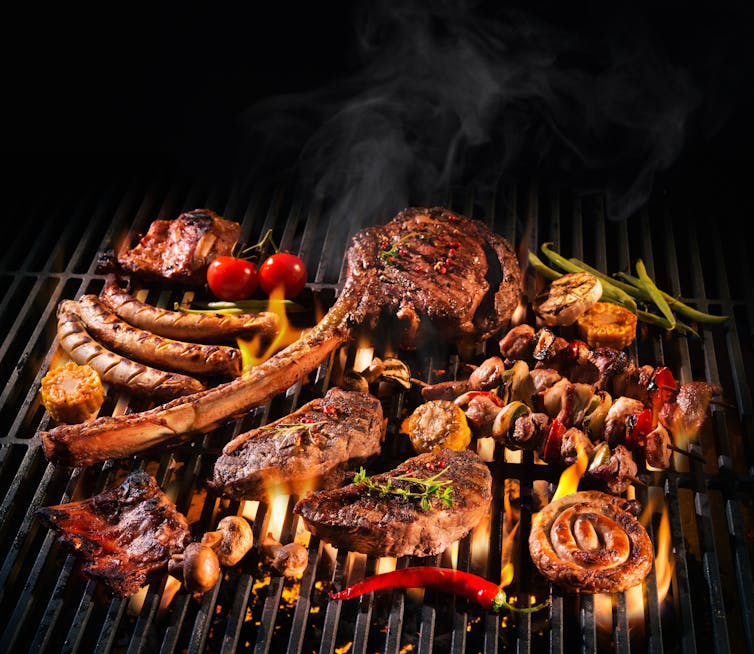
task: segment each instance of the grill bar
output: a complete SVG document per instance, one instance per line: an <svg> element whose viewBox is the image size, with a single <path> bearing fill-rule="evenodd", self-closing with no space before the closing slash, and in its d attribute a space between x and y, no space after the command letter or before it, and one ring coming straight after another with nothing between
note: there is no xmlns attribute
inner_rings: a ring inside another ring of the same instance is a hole
<svg viewBox="0 0 754 654"><path fill-rule="evenodd" d="M169 217L197 206L209 206L242 222L242 239L252 244L271 228L282 249L296 248L313 272L309 290L324 309L332 302L343 274L342 256L348 238L360 228L385 217L364 216L343 228L323 204L292 188L259 189L208 187L182 177L157 175L109 183L77 196L51 193L31 201L10 248L0 257L0 319L5 335L0 344L0 367L7 382L0 396L0 492L0 609L9 619L0 636L0 650L21 652L29 642L33 651L160 652L248 651L389 652L543 651L562 652L578 641L581 651L732 651L734 642L754 643L754 584L752 580L752 422L751 375L754 305L751 288L741 281L749 271L747 261L729 254L743 244L726 240L722 229L700 232L694 222L674 215L668 206L650 206L624 223L607 220L603 199L503 180L495 190L453 189L444 204L487 222L521 248L545 241L608 272L629 269L638 257L665 289L704 310L729 312L735 317L724 330L703 332L701 340L669 339L654 333L633 346L631 354L645 363L670 365L684 381L701 378L720 382L736 408L715 407L698 445L706 465L675 455L670 471L648 474L649 488L636 491L643 506L659 495L668 508L675 567L667 600L658 601L659 580L654 569L643 586L643 619L636 629L628 594L611 596L606 618L600 597L567 595L543 582L529 564L526 537L540 484L555 488L557 472L534 463L531 454L504 461L499 451L491 465L496 480L508 479L519 495L521 525L512 553L516 576L508 591L519 602L550 595L550 608L537 614L488 615L469 603L441 593L390 592L368 595L353 603L328 602L326 592L376 572L381 564L372 558L338 551L311 537L308 566L299 581L267 576L258 555L197 602L179 591L166 613L159 606L165 582L151 584L138 611L129 601L108 599L98 585L82 577L75 557L64 551L33 517L35 508L93 494L111 486L128 465L148 466L164 488L174 488L177 508L190 517L198 535L211 526L216 511L238 512L237 502L223 506L202 487L214 457L228 438L293 410L311 395L325 392L347 361L339 354L275 401L191 444L158 457L106 463L91 470L64 470L45 463L37 433L50 425L35 393L55 353L53 340L56 306L61 299L99 290L104 280L95 272L98 255L120 239L142 233L155 216ZM504 518L504 484L497 483L483 562L476 559L471 537L458 543L456 567L497 579L510 526ZM401 454L394 426L404 410L402 396L390 400L387 453ZM256 540L262 540L277 508L259 502L252 521ZM280 542L292 541L300 527L291 512L296 497L289 497L280 528ZM416 358L417 374L430 378L433 367L458 368L459 358L451 352L447 361ZM418 564L453 565L448 553L435 559L397 560L397 567ZM150 300L167 307L176 299L172 291L150 292ZM113 414L130 410L126 396L107 402ZM656 511L647 527L656 543L660 516ZM24 195L17 203L22 210L31 198Z"/></svg>

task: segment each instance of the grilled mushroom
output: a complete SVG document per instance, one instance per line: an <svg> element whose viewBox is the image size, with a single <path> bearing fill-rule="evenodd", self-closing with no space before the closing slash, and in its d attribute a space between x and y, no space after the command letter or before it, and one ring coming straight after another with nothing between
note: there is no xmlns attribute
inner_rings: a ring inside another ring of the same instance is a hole
<svg viewBox="0 0 754 654"><path fill-rule="evenodd" d="M247 520L239 516L226 516L220 520L216 531L206 532L202 538L201 543L208 546L214 550L221 565L226 566L234 566L243 558L253 545L254 539L252 530Z"/></svg>
<svg viewBox="0 0 754 654"><path fill-rule="evenodd" d="M187 546L183 553L174 555L169 562L169 573L183 580L184 587L197 599L213 588L220 578L220 564L217 556L212 548L199 542L193 542Z"/></svg>

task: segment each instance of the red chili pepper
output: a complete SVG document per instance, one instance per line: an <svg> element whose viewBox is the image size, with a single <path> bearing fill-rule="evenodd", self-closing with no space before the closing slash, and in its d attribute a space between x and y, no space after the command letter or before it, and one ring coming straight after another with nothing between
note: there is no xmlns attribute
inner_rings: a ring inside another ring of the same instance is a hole
<svg viewBox="0 0 754 654"><path fill-rule="evenodd" d="M561 457L562 437L567 429L557 418L552 420L544 446L542 458L548 463L560 461Z"/></svg>
<svg viewBox="0 0 754 654"><path fill-rule="evenodd" d="M453 593L475 602L484 608L493 611L505 608L515 611L529 613L543 608L548 602L536 606L523 609L508 604L505 591L495 584L477 575L459 570L428 566L416 566L396 570L371 576L338 592L330 592L330 598L337 600L354 598L376 590L402 588L421 588Z"/></svg>
<svg viewBox="0 0 754 654"><path fill-rule="evenodd" d="M646 442L646 436L653 430L653 415L651 409L646 409L636 414L632 414L627 417L626 421L625 444L628 449L632 450L644 446Z"/></svg>
<svg viewBox="0 0 754 654"><path fill-rule="evenodd" d="M500 396L496 394L489 391L469 391L466 395L467 399L471 400L475 397L484 397L489 399L496 405L502 408L505 404Z"/></svg>

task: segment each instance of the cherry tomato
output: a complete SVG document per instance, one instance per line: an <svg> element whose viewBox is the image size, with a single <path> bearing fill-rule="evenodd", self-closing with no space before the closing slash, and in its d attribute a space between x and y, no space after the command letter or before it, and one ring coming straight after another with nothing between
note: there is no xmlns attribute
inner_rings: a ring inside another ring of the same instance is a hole
<svg viewBox="0 0 754 654"><path fill-rule="evenodd" d="M298 295L304 289L307 279L307 272L303 260L299 257L289 253L279 252L268 257L259 268L259 286L269 295L278 287L283 286L285 298L289 299Z"/></svg>
<svg viewBox="0 0 754 654"><path fill-rule="evenodd" d="M234 301L247 299L256 291L258 284L258 270L254 263L235 257L223 255L219 256L210 263L207 272L207 282L210 289L217 298L227 301Z"/></svg>

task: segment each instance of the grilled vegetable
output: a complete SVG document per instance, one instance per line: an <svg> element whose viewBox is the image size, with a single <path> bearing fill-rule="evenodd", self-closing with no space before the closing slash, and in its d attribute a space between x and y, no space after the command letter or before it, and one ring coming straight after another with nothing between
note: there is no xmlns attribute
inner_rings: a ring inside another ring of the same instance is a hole
<svg viewBox="0 0 754 654"><path fill-rule="evenodd" d="M431 400L418 406L409 417L402 422L401 431L408 434L415 451L420 454L442 448L447 448L457 451L461 451L467 448L471 440L471 431L464 412L461 407L448 400Z"/></svg>
<svg viewBox="0 0 754 654"><path fill-rule="evenodd" d="M603 287L600 281L595 276L585 272L578 272L565 274L555 280L540 294L533 300L533 307L536 312L548 326L568 326L573 324L578 318L599 301L603 294Z"/></svg>
<svg viewBox="0 0 754 654"><path fill-rule="evenodd" d="M637 315L618 305L606 302L598 302L578 319L577 323L580 335L592 348L603 347L611 347L615 349L624 349L636 338Z"/></svg>
<svg viewBox="0 0 754 654"><path fill-rule="evenodd" d="M102 383L96 371L87 365L79 365L71 361L60 367L51 370L42 378L40 392L43 405L53 419L59 422L70 424L76 424L92 418L98 411L104 401L105 393Z"/></svg>
<svg viewBox="0 0 754 654"><path fill-rule="evenodd" d="M502 588L480 576L459 570L428 566L414 566L371 576L338 592L331 592L330 597L335 600L350 599L378 590L401 588L423 588L452 593L472 601L488 610L497 611L503 608L518 612L529 613L542 609L547 605L547 601L538 605L526 608L515 607L508 603L506 593Z"/></svg>

